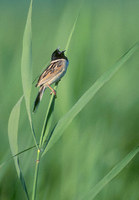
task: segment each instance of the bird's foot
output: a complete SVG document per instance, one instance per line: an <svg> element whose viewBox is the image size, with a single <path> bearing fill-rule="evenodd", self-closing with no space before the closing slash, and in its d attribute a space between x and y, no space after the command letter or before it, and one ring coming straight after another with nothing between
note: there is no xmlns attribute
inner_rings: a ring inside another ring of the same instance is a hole
<svg viewBox="0 0 139 200"><path fill-rule="evenodd" d="M51 96L53 92L54 96L55 95L56 98L57 96L56 95L56 91L54 90L53 89L50 93Z"/></svg>

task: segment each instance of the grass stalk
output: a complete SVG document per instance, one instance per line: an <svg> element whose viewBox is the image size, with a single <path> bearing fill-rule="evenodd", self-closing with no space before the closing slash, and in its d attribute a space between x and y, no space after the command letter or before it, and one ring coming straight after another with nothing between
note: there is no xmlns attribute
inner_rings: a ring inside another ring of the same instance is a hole
<svg viewBox="0 0 139 200"><path fill-rule="evenodd" d="M32 200L35 200L36 198L37 185L38 179L39 168L41 157L41 156L43 149L42 150L43 142L44 140L43 139L45 135L45 139L46 138L45 134L49 118L53 110L54 100L55 97L53 93L50 99L48 107L44 121L44 122L40 138L38 151L37 152L36 163L34 177L33 187L32 196ZM58 84L55 84L54 90L55 89L56 91Z"/></svg>
<svg viewBox="0 0 139 200"><path fill-rule="evenodd" d="M33 187L32 196L32 200L35 200L36 198L37 185L38 179L39 168L41 156L41 152L39 148L37 151L36 165L35 168L34 178Z"/></svg>
<svg viewBox="0 0 139 200"><path fill-rule="evenodd" d="M39 147L41 150L43 143L44 139L44 135L46 139L46 135L45 134L48 122L49 119L53 110L54 102L55 97L53 93L50 99L48 107L45 118L42 130L40 140ZM58 84L55 84L54 90L56 91Z"/></svg>

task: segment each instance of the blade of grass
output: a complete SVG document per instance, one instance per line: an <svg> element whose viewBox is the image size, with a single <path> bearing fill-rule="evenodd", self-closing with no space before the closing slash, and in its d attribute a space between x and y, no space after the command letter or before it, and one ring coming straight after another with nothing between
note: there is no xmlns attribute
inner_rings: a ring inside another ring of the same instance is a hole
<svg viewBox="0 0 139 200"><path fill-rule="evenodd" d="M138 147L134 149L120 162L105 176L104 177L101 181L97 182L99 183L97 184L82 198L79 199L86 200L90 200L94 199L99 192L114 178L126 167L131 160L135 157L138 152L139 154L139 147Z"/></svg>
<svg viewBox="0 0 139 200"><path fill-rule="evenodd" d="M29 9L26 23L24 32L23 41L22 59L21 62L21 74L22 78L23 92L24 94L26 107L29 120L33 136L36 145L37 147L37 143L35 134L31 117L30 106L30 99L32 83L32 34L31 27L32 9L32 4L33 0L31 0Z"/></svg>
<svg viewBox="0 0 139 200"><path fill-rule="evenodd" d="M7 159L4 159L6 160L1 163L0 164L0 168L1 168L6 164L12 159L15 157L16 157L34 148L36 148L36 145L34 145L32 146L27 148L15 154Z"/></svg>
<svg viewBox="0 0 139 200"><path fill-rule="evenodd" d="M24 96L22 96L17 103L13 108L10 115L8 125L8 134L9 142L12 154L13 155L17 153L18 151L18 129L20 113L20 108L23 97ZM14 157L14 161L17 173L20 180L23 188L25 192L27 199L29 199L29 198L26 185L25 182L20 166L18 157Z"/></svg>
<svg viewBox="0 0 139 200"><path fill-rule="evenodd" d="M95 82L81 97L75 104L68 112L68 113L63 116L59 121L56 126L52 136L43 154L44 155L56 142L62 135L64 131L67 127L72 121L75 117L87 104L101 88L104 84L108 82L120 68L137 50L139 48L139 44L137 42L133 47L126 52L115 64L111 67Z"/></svg>
<svg viewBox="0 0 139 200"><path fill-rule="evenodd" d="M72 28L69 36L68 39L65 49L66 50L66 54L67 54L71 40L76 26L77 21L79 14L78 14L76 18Z"/></svg>
<svg viewBox="0 0 139 200"><path fill-rule="evenodd" d="M17 136L18 138L18 127L19 121L20 111L21 101L22 103L23 96L22 96L13 108L10 115L8 125L8 134L10 146L12 153L12 154L16 154L18 151Z"/></svg>
<svg viewBox="0 0 139 200"><path fill-rule="evenodd" d="M32 82L32 43L31 45L32 41L31 24L32 6L32 0L31 0L30 7L28 13L27 19L24 32L23 41L22 59L21 62L21 71L22 79L23 91L24 93L26 106L29 118L31 118L30 113L30 98Z"/></svg>
<svg viewBox="0 0 139 200"><path fill-rule="evenodd" d="M75 29L78 18L82 7L84 3L84 0L81 0L79 8L77 13L78 13L74 23L72 27L71 31L69 35L65 49L66 49L66 54L67 54L71 40Z"/></svg>
<svg viewBox="0 0 139 200"><path fill-rule="evenodd" d="M55 101L55 97L53 93L50 99L50 100L46 114L42 130L42 133L41 134L39 147L41 148L43 144L43 141L45 141L47 136L46 133L45 135L47 125L50 118L53 112L54 108ZM55 85L54 89L56 92L57 86L57 85Z"/></svg>
<svg viewBox="0 0 139 200"><path fill-rule="evenodd" d="M39 165L42 153L43 140L48 136L45 134L46 132L47 125L52 113L53 113L53 110L55 102L55 98L54 94L52 94L48 107L45 118L42 130L39 143L39 148L37 152L36 164L35 169L34 180L33 185L32 200L35 200L36 198L37 185L38 179ZM57 85L56 83L54 90L56 91L57 87Z"/></svg>

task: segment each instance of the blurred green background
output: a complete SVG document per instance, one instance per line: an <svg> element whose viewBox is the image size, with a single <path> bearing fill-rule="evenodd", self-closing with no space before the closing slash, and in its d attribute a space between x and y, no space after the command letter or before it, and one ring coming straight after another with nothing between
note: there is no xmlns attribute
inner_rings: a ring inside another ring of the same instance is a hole
<svg viewBox="0 0 139 200"><path fill-rule="evenodd" d="M37 194L37 199L46 200L75 200L79 198L109 172L112 167L117 163L131 150L139 144L139 91L138 87L139 83L139 56L138 51L124 66L98 93L95 97L81 112L67 129L62 137L50 151L46 154L42 160L39 174L39 178ZM95 81L102 74L112 65L135 43L139 40L139 0L117 0L113 1L107 0L87 0L82 3L78 0L65 1L47 0L34 0L33 7L32 30L33 39L32 43L33 47L33 80L44 68L46 63L50 61L51 54L58 46L62 51L65 47L72 27L81 6L80 12L76 27L69 48L67 55L70 63L67 73L60 83L58 87L54 118L54 123L58 121L74 104L80 97ZM9 115L12 108L23 93L22 89L20 68L21 64L22 44L23 33L30 1L0 0L0 84L1 88L0 113L0 158L1 162L9 158L11 153L8 141L7 127ZM137 156L113 181L104 188L96 198L98 200L139 200L139 195L138 187L139 183L139 157ZM4 167L0 169L0 199L4 200L19 199L25 199L25 195L23 191L15 170L14 164L11 159ZM31 195L35 163L36 149L27 152L20 156L20 162L30 195ZM19 132L19 151L32 146L33 142L24 102L22 105ZM34 124L38 139L50 96L50 91L46 90L44 97L37 112L33 117ZM33 107L33 102L37 94L37 90L34 83L32 90L31 104Z"/></svg>

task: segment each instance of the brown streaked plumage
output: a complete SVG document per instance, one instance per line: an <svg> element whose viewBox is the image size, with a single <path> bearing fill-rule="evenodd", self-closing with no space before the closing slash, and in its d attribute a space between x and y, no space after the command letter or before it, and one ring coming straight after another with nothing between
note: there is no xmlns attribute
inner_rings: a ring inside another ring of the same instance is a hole
<svg viewBox="0 0 139 200"><path fill-rule="evenodd" d="M56 92L50 85L59 81L65 74L69 63L67 58L64 54L64 51L59 51L59 49L56 49L53 53L51 57L51 61L50 65L46 68L40 76L36 85L36 87L40 87L39 92L34 103L33 113L36 109L39 104L40 100L41 101L43 94L45 90L45 89L49 87L54 95L56 95Z"/></svg>

